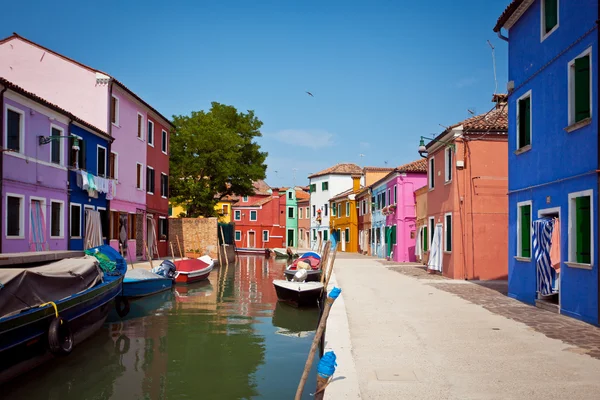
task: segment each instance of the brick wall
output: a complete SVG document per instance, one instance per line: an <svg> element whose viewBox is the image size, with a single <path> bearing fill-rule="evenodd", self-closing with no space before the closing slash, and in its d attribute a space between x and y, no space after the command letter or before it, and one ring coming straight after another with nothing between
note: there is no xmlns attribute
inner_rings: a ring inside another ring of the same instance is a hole
<svg viewBox="0 0 600 400"><path fill-rule="evenodd" d="M217 258L218 239L217 232L217 218L169 218L169 244L168 253L171 257L171 243L175 253L175 257L179 257L180 255L177 239L178 238L183 253L191 251L194 251L203 255L207 254L212 258Z"/></svg>

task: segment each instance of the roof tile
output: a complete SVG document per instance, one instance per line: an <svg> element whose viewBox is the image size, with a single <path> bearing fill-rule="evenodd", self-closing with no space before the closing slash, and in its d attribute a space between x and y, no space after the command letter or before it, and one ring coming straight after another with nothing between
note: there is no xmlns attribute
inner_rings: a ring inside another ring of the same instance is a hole
<svg viewBox="0 0 600 400"><path fill-rule="evenodd" d="M362 176L363 170L358 165L351 163L340 163L311 175L307 178L312 178L325 175L334 174L342 175L361 174Z"/></svg>

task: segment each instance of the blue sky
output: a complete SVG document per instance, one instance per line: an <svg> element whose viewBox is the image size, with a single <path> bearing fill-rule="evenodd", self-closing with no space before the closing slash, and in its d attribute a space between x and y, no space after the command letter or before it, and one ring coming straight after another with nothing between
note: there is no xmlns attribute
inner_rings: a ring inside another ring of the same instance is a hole
<svg viewBox="0 0 600 400"><path fill-rule="evenodd" d="M421 135L429 136L440 133L446 126L468 118L468 108L482 114L492 108L491 97L495 88L490 40L495 47L499 93L506 90L507 43L497 38L491 28L509 1L456 0L404 1L391 0L351 1L276 0L266 1L146 1L139 3L107 0L88 7L86 1L33 1L27 2L9 2L3 6L0 36L7 37L13 32L115 76L165 115L187 114L194 110L209 109L211 100L233 105L240 110L252 109L264 123L260 145L269 152L267 182L272 186L287 186L295 184L308 184L307 175L339 162L354 162L362 166L395 166L418 159L417 147Z"/></svg>

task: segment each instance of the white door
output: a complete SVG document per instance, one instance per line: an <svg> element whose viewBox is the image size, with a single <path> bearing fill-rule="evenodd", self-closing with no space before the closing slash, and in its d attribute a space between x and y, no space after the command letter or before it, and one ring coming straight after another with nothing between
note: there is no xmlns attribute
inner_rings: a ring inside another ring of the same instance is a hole
<svg viewBox="0 0 600 400"><path fill-rule="evenodd" d="M342 231L341 234L341 250L344 251L345 251L346 247L345 242L346 244L345 235L345 231Z"/></svg>

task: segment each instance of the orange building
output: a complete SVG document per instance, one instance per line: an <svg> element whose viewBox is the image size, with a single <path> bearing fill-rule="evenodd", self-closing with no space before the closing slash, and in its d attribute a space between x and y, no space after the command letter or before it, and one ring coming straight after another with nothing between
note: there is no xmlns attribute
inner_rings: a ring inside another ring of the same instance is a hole
<svg viewBox="0 0 600 400"><path fill-rule="evenodd" d="M329 231L336 235L337 249L344 252L358 252L358 213L356 207L356 195L360 192L361 188L360 181L362 175L352 175L353 188L334 196L330 200L330 209L331 211Z"/></svg>
<svg viewBox="0 0 600 400"><path fill-rule="evenodd" d="M419 234L428 237L420 243L425 246L429 257L428 268L453 279L486 280L507 279L508 229L508 160L507 113L503 98L496 105L495 109L486 114L470 118L448 128L425 146L423 141L419 150L428 162L427 224L421 225Z"/></svg>

